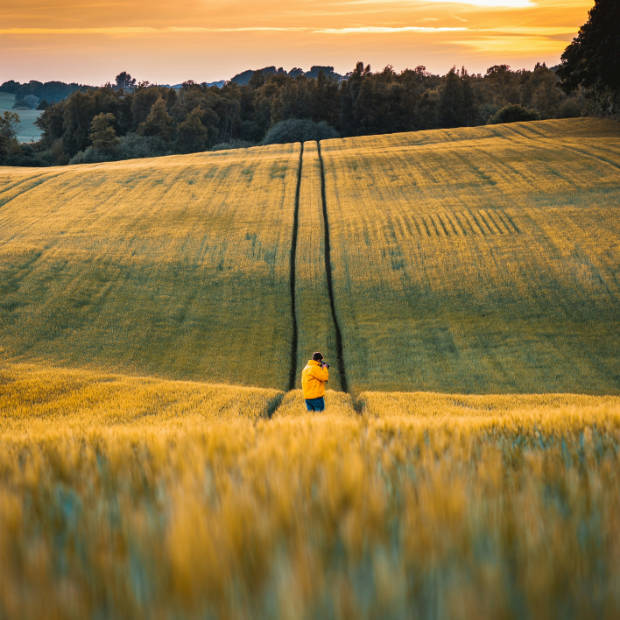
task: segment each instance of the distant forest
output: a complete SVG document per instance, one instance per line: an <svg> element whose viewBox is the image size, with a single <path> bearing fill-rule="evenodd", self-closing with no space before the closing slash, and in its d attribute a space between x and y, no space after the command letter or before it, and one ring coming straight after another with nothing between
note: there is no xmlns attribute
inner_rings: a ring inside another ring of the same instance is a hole
<svg viewBox="0 0 620 620"><path fill-rule="evenodd" d="M430 74L423 65L397 73L389 66L377 73L360 61L352 72L341 77L330 67L313 67L307 74L298 68L288 72L273 67L245 72L224 83L198 84L190 81L174 87L139 83L126 72L120 73L112 84L97 88L56 82L20 84L6 81L0 88L14 93L22 101L31 95L46 103L37 123L43 132L39 143L18 145L14 134L15 112L6 112L0 118L0 163L16 165L46 165L91 162L303 140L479 125L493 123L576 116L592 113L618 114L620 99L620 46L619 41L620 3L613 0L596 0L588 21L562 55L562 64L554 69L538 63L533 70L512 70L506 65L491 66L484 74L469 75L465 69L453 69L443 76Z"/></svg>
<svg viewBox="0 0 620 620"><path fill-rule="evenodd" d="M118 75L115 83L99 88L74 88L67 98L46 105L38 123L43 132L41 141L34 145L22 145L11 157L11 163L31 165L61 164L118 159L298 140L478 125L487 123L582 115L587 109L587 100L579 94L568 95L562 90L557 72L538 64L533 71L512 71L506 66L493 66L483 75L468 75L466 71L453 69L445 76L432 75L423 67L396 73L389 67L377 73L359 62L354 71L343 78L325 68L316 78L268 70L253 71L245 86L231 80L221 87L186 82L179 88L136 83L126 72ZM17 92L35 94L23 88Z"/></svg>

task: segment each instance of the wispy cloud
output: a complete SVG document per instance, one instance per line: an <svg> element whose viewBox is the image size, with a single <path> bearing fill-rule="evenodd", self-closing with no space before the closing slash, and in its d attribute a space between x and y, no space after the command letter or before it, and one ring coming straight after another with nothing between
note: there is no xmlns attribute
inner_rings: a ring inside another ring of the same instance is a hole
<svg viewBox="0 0 620 620"><path fill-rule="evenodd" d="M527 67L538 60L556 64L563 49L586 19L594 0L296 0L287 3L280 0L93 0L0 0L0 72L11 78L79 79L89 82L108 79L120 67L128 66L134 73L154 81L173 81L180 75L200 79L218 79L254 64L263 66L288 62L298 65L333 64L342 73L361 57L374 66L389 64L401 69L413 62L427 65L431 71L441 72L458 63L479 71L492 64L502 63Z"/></svg>
<svg viewBox="0 0 620 620"><path fill-rule="evenodd" d="M171 33L181 33L192 34L209 33L294 32L337 35L366 34L421 33L460 32L469 30L463 27L403 26L368 26L333 28L274 26L228 27L174 26L161 27L141 26L115 26L113 27L97 27L75 28L56 27L48 28L39 27L13 28L0 28L0 34L13 35L101 35L122 36L153 35Z"/></svg>
<svg viewBox="0 0 620 620"><path fill-rule="evenodd" d="M363 26L331 28L304 26L263 26L229 27L177 26L156 27L143 26L88 27L84 28L50 27L0 28L0 34L11 35L100 35L123 36L150 35L173 33L199 34L206 33L299 32L318 34L334 35L420 33L469 32L483 35L532 36L549 37L574 33L574 28L570 26L529 26L486 28L430 26L406 25L408 26Z"/></svg>
<svg viewBox="0 0 620 620"><path fill-rule="evenodd" d="M312 30L305 27L279 27L275 26L239 27L219 27L183 26L154 27L146 26L115 26L113 27L96 27L74 28L58 27L46 28L42 27L8 28L0 28L0 34L13 35L130 35L150 35L170 33L215 33L270 32L306 32Z"/></svg>
<svg viewBox="0 0 620 620"><path fill-rule="evenodd" d="M400 5L406 5L410 6L416 4L420 5L445 4L466 5L484 8L533 8L541 3L534 0L417 0L379 0L350 0L349 4L360 5L379 5L383 4Z"/></svg>
<svg viewBox="0 0 620 620"><path fill-rule="evenodd" d="M390 34L411 32L416 33L460 32L468 30L466 27L442 27L420 26L396 26L392 27L386 26L361 26L359 27L325 28L313 30L313 32L323 34L334 34L338 35L359 34Z"/></svg>
<svg viewBox="0 0 620 620"><path fill-rule="evenodd" d="M491 36L487 37L483 37L450 41L451 43L471 49L479 53L500 55L513 51L516 44L514 37ZM558 51L558 41L551 38L535 37L521 37L518 42L519 48L524 47L529 53L534 55L538 54L553 53Z"/></svg>
<svg viewBox="0 0 620 620"><path fill-rule="evenodd" d="M462 4L480 7L503 8L530 8L535 6L538 4L532 0L428 0L427 4L439 3Z"/></svg>

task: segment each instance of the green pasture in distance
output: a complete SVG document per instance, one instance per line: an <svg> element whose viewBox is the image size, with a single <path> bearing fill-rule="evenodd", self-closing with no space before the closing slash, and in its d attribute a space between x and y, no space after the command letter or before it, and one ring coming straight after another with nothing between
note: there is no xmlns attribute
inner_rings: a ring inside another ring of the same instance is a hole
<svg viewBox="0 0 620 620"><path fill-rule="evenodd" d="M41 129L34 124L41 114L41 110L21 109L13 109L15 97L12 93L0 92L0 115L7 111L15 112L19 115L20 121L16 129L17 139L20 143L37 142L42 134Z"/></svg>

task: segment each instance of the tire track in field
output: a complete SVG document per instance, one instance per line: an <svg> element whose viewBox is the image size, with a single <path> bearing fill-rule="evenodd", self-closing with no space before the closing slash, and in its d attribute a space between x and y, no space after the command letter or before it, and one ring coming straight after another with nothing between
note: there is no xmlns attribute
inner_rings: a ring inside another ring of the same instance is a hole
<svg viewBox="0 0 620 620"><path fill-rule="evenodd" d="M567 149L577 153L593 160L600 164L601 163L606 164L617 169L620 169L620 165L614 161L613 161L595 153L590 152L577 147L572 144L564 143L560 145ZM548 139L544 140L548 143L551 141Z"/></svg>
<svg viewBox="0 0 620 620"><path fill-rule="evenodd" d="M20 197L43 184L67 173L63 171L63 172L56 174L44 174L33 177L29 177L25 180L14 184L8 188L1 190L0 193L5 193L21 185L26 185L22 188L17 193L8 198L4 198L0 196L0 207L4 206L15 199Z"/></svg>
<svg viewBox="0 0 620 620"><path fill-rule="evenodd" d="M327 207L324 163L322 154L320 141L317 141L317 147L320 170L321 196L324 224L325 237L324 241L325 253L325 263L328 291L332 318L334 326L336 342L337 361L342 391L349 392L344 361L342 334L338 320L335 307L335 299L333 286L330 239L329 222Z"/></svg>
<svg viewBox="0 0 620 620"><path fill-rule="evenodd" d="M299 212L301 187L303 167L304 143L301 141L297 176L292 237L290 259L290 286L292 325L291 356L291 363L289 379L289 391L295 389L297 370L298 340L298 328L296 302L296 262L299 220ZM273 410L270 416L273 415Z"/></svg>
<svg viewBox="0 0 620 620"><path fill-rule="evenodd" d="M1 188L0 189L0 194L4 194L20 186L45 176L45 174L34 176L26 176L20 180L10 183Z"/></svg>

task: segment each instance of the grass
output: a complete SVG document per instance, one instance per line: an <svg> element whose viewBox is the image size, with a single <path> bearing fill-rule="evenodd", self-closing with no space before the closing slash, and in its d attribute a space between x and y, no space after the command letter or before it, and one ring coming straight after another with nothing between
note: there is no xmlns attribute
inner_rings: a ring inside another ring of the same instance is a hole
<svg viewBox="0 0 620 620"><path fill-rule="evenodd" d="M61 428L63 432L82 431L104 427L162 427L203 421L205 416L229 421L240 416L248 419L267 418L274 407L282 398L282 393L277 390L159 379L121 375L113 373L103 374L87 370L53 367L46 364L19 363L0 366L0 432L7 436L42 435Z"/></svg>
<svg viewBox="0 0 620 620"><path fill-rule="evenodd" d="M618 124L578 119L330 141L317 144L291 145L39 170L0 167L0 617L309 618L407 617L450 618L619 617L620 383L618 372ZM307 414L300 389L285 391L314 349L336 362L340 354L327 275L332 274L334 311L341 333L348 392L334 362L325 415Z"/></svg>
<svg viewBox="0 0 620 620"><path fill-rule="evenodd" d="M49 360L60 364L166 377L282 388L287 386L292 333L288 276L295 190L299 146L289 145L262 149L122 162L100 166L71 166L34 173L21 169L0 168L0 337L6 355L25 360ZM271 172L285 168L287 174L273 182Z"/></svg>
<svg viewBox="0 0 620 620"><path fill-rule="evenodd" d="M289 392L271 420L265 416L277 391L157 380L25 364L5 364L0 372L0 546L4 573L0 585L0 615L8 617L279 617L283 618L409 616L441 618L502 617L616 617L620 609L618 564L620 397L550 396L491 396L365 393L361 415L356 413L349 395L328 391L326 415L306 415L299 392Z"/></svg>
<svg viewBox="0 0 620 620"><path fill-rule="evenodd" d="M336 337L331 313L327 283L325 259L325 229L323 220L319 161L316 143L305 143L299 210L298 243L296 254L296 281L297 317L299 341L296 365L299 373L315 351L322 351L331 362L329 386L338 391L342 387L336 360Z"/></svg>
<svg viewBox="0 0 620 620"><path fill-rule="evenodd" d="M6 111L16 112L19 115L20 121L16 128L16 136L18 141L22 143L35 142L39 140L41 136L41 129L34 124L41 114L41 110L21 109L15 110L13 107L15 99L15 95L5 92L0 92L0 116Z"/></svg>
<svg viewBox="0 0 620 620"><path fill-rule="evenodd" d="M618 393L620 385L618 370L620 285L617 279L620 189L619 125L611 121L577 119L326 141L323 145L337 307L343 331L345 361L352 390L414 390L475 393L558 392Z"/></svg>
<svg viewBox="0 0 620 620"><path fill-rule="evenodd" d="M618 365L618 220L620 154L617 123L595 119L571 119L325 141L322 146L335 311L340 326L348 384L354 394L368 390L485 393L544 392L619 393ZM327 280L320 161L315 143L306 143L300 172L299 146L290 145L41 170L0 168L0 336L6 357L164 377L287 389L313 351L320 350L336 363L339 356ZM332 364L332 388L342 388L338 363ZM293 325L291 294L295 295L296 332ZM297 268L291 283L291 259ZM296 247L292 247L297 212Z"/></svg>

